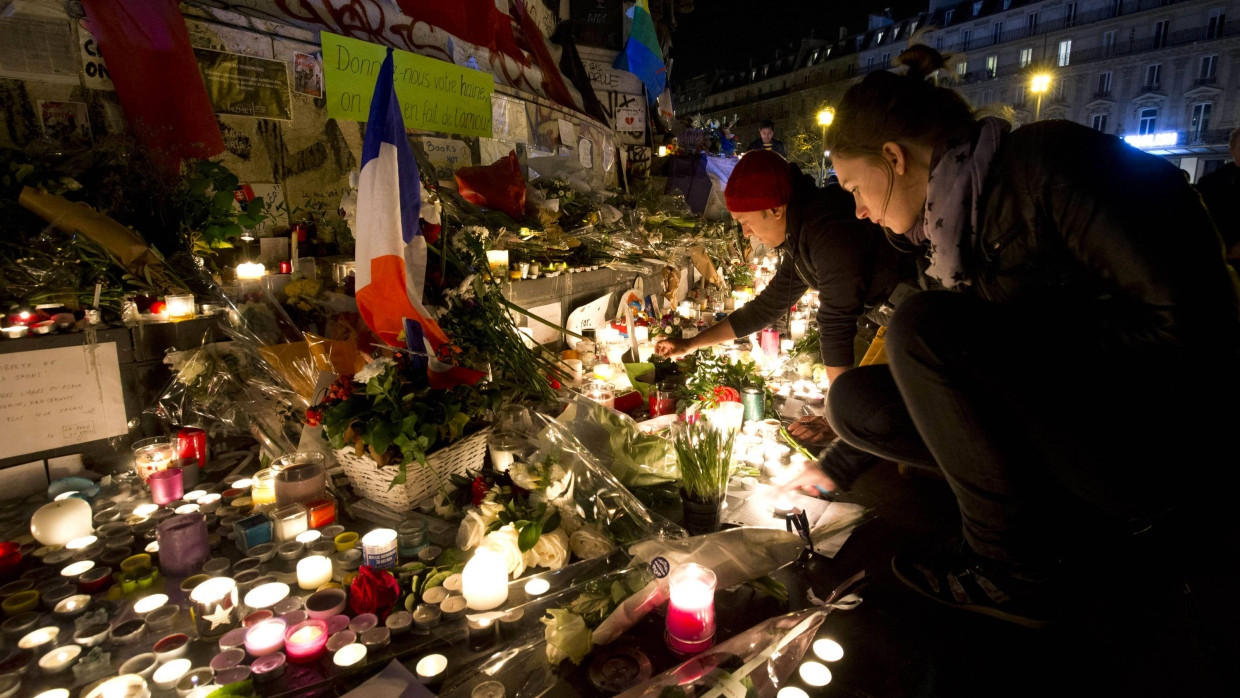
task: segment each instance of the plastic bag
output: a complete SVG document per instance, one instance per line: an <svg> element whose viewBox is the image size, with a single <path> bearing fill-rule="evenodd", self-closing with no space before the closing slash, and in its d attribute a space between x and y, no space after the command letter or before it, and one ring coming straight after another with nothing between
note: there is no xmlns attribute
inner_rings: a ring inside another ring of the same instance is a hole
<svg viewBox="0 0 1240 698"><path fill-rule="evenodd" d="M566 400L568 404L558 419L590 453L622 483L629 487L649 486L679 480L680 475L674 448L671 441L661 436L643 432L632 418L574 392Z"/></svg>

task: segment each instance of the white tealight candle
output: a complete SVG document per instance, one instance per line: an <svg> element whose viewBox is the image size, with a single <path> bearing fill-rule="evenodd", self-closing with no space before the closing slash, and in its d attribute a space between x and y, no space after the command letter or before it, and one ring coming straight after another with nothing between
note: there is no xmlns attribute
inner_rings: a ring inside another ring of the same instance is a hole
<svg viewBox="0 0 1240 698"><path fill-rule="evenodd" d="M184 494L182 498L188 502L197 502L208 493L204 490L194 490Z"/></svg>
<svg viewBox="0 0 1240 698"><path fill-rule="evenodd" d="M95 563L89 560L85 560L68 565L61 570L61 576L71 578L77 578L94 567Z"/></svg>
<svg viewBox="0 0 1240 698"><path fill-rule="evenodd" d="M530 579L525 585L524 590L529 596L539 596L547 592L550 587L548 580L540 578Z"/></svg>
<svg viewBox="0 0 1240 698"><path fill-rule="evenodd" d="M260 279L265 275L266 271L263 264L255 262L244 262L236 266L236 276L238 280L255 280Z"/></svg>
<svg viewBox="0 0 1240 698"><path fill-rule="evenodd" d="M163 606L167 604L169 597L161 593L151 595L138 600L133 604L133 609L136 614L143 615Z"/></svg>
<svg viewBox="0 0 1240 698"><path fill-rule="evenodd" d="M82 647L75 644L69 644L53 650L43 655L38 662L39 667L47 674L56 674L64 671L82 654Z"/></svg>
<svg viewBox="0 0 1240 698"><path fill-rule="evenodd" d="M824 661L831 662L838 661L843 657L844 651L841 645L837 642L831 639L823 638L814 641L812 646L813 652L818 658Z"/></svg>
<svg viewBox="0 0 1240 698"><path fill-rule="evenodd" d="M60 501L72 497L79 492L75 490L61 493L55 496L53 501Z"/></svg>
<svg viewBox="0 0 1240 698"><path fill-rule="evenodd" d="M832 675L829 669L824 665L815 661L808 661L799 666L799 674L802 680L808 685L814 687L819 687L826 686L832 679Z"/></svg>
<svg viewBox="0 0 1240 698"><path fill-rule="evenodd" d="M148 517L155 513L159 509L158 505L151 503L146 503L138 506L134 508L133 513L138 516Z"/></svg>
<svg viewBox="0 0 1240 698"><path fill-rule="evenodd" d="M89 535L74 539L65 544L65 548L71 550L79 550L88 546L94 543L98 540L97 536Z"/></svg>
<svg viewBox="0 0 1240 698"><path fill-rule="evenodd" d="M423 683L433 683L442 678L447 666L447 658L441 654L432 654L424 657L417 662L415 669L419 681Z"/></svg>
<svg viewBox="0 0 1240 698"><path fill-rule="evenodd" d="M809 695L801 688L794 686L785 686L778 691L775 698L809 698Z"/></svg>
<svg viewBox="0 0 1240 698"><path fill-rule="evenodd" d="M367 651L366 646L355 642L337 650L333 656L333 664L340 667L349 667L359 663L366 657Z"/></svg>
<svg viewBox="0 0 1240 698"><path fill-rule="evenodd" d="M298 542L308 545L317 541L323 536L320 531L312 529L297 535L294 539Z"/></svg>
<svg viewBox="0 0 1240 698"><path fill-rule="evenodd" d="M493 551L480 547L466 565L462 573L462 592L469 608L480 611L490 610L499 606L508 598L508 572L506 559Z"/></svg>
<svg viewBox="0 0 1240 698"><path fill-rule="evenodd" d="M304 590L315 590L330 582L332 578L332 565L329 558L319 555L312 555L297 562L296 573L299 587Z"/></svg>
<svg viewBox="0 0 1240 698"><path fill-rule="evenodd" d="M189 514L198 512L201 508L196 504L192 503L188 503L177 507L174 511L175 514Z"/></svg>

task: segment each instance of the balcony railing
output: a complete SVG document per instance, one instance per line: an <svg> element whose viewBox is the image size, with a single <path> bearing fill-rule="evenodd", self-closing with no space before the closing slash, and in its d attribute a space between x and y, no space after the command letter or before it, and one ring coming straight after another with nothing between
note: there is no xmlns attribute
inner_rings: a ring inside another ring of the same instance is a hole
<svg viewBox="0 0 1240 698"><path fill-rule="evenodd" d="M1106 90L1098 90L1093 93L1093 99L1111 99L1111 89Z"/></svg>
<svg viewBox="0 0 1240 698"><path fill-rule="evenodd" d="M1200 77L1196 78L1194 82L1196 86L1203 86L1212 85L1216 84L1217 80L1217 75L1209 75L1211 76Z"/></svg>

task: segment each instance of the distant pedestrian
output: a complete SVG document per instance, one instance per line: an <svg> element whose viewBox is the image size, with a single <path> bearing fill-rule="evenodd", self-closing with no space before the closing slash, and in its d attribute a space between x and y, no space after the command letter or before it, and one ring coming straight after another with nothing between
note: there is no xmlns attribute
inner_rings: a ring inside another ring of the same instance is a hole
<svg viewBox="0 0 1240 698"><path fill-rule="evenodd" d="M1233 161L1223 165L1213 172L1202 177L1198 182L1197 187L1209 211L1222 238L1229 260L1240 260L1240 164L1240 127L1231 132L1229 139L1229 151Z"/></svg>
<svg viewBox="0 0 1240 698"><path fill-rule="evenodd" d="M774 138L774 122L769 119L763 119L759 125L759 137L750 143L747 149L748 151L763 150L771 150L787 158L785 146L782 140Z"/></svg>

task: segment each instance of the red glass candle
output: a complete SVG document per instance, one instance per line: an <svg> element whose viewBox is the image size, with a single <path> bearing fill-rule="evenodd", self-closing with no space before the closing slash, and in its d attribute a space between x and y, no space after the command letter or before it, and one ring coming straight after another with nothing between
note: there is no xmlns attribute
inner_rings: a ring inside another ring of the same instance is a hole
<svg viewBox="0 0 1240 698"><path fill-rule="evenodd" d="M779 331L772 329L762 329L759 334L759 341L762 351L769 356L778 356L780 353L780 341Z"/></svg>
<svg viewBox="0 0 1240 698"><path fill-rule="evenodd" d="M177 431L176 442L176 450L177 458L196 459L198 467L205 467L207 459L207 435L204 429L192 427L182 427Z"/></svg>
<svg viewBox="0 0 1240 698"><path fill-rule="evenodd" d="M328 638L327 623L322 620L305 620L291 627L286 631L285 640L285 652L290 662L297 663L309 663L319 658L324 652Z"/></svg>
<svg viewBox="0 0 1240 698"><path fill-rule="evenodd" d="M309 521L309 528L316 529L332 524L336 518L336 510L335 501L329 497L323 497L309 501L305 505L308 511Z"/></svg>
<svg viewBox="0 0 1240 698"><path fill-rule="evenodd" d="M292 270L292 266L290 261L279 261L279 273L284 274L291 274Z"/></svg>
<svg viewBox="0 0 1240 698"><path fill-rule="evenodd" d="M669 577L669 589L670 595L666 627L666 640L670 649L679 654L694 654L710 647L714 644L715 624L714 597L716 578L712 570L693 563L686 563L676 568Z"/></svg>
<svg viewBox="0 0 1240 698"><path fill-rule="evenodd" d="M655 417L675 413L677 400L674 386L660 384L654 389L650 391L649 404L649 413L651 417Z"/></svg>
<svg viewBox="0 0 1240 698"><path fill-rule="evenodd" d="M6 580L14 576L19 569L22 557L19 544L11 541L0 542L0 580Z"/></svg>

